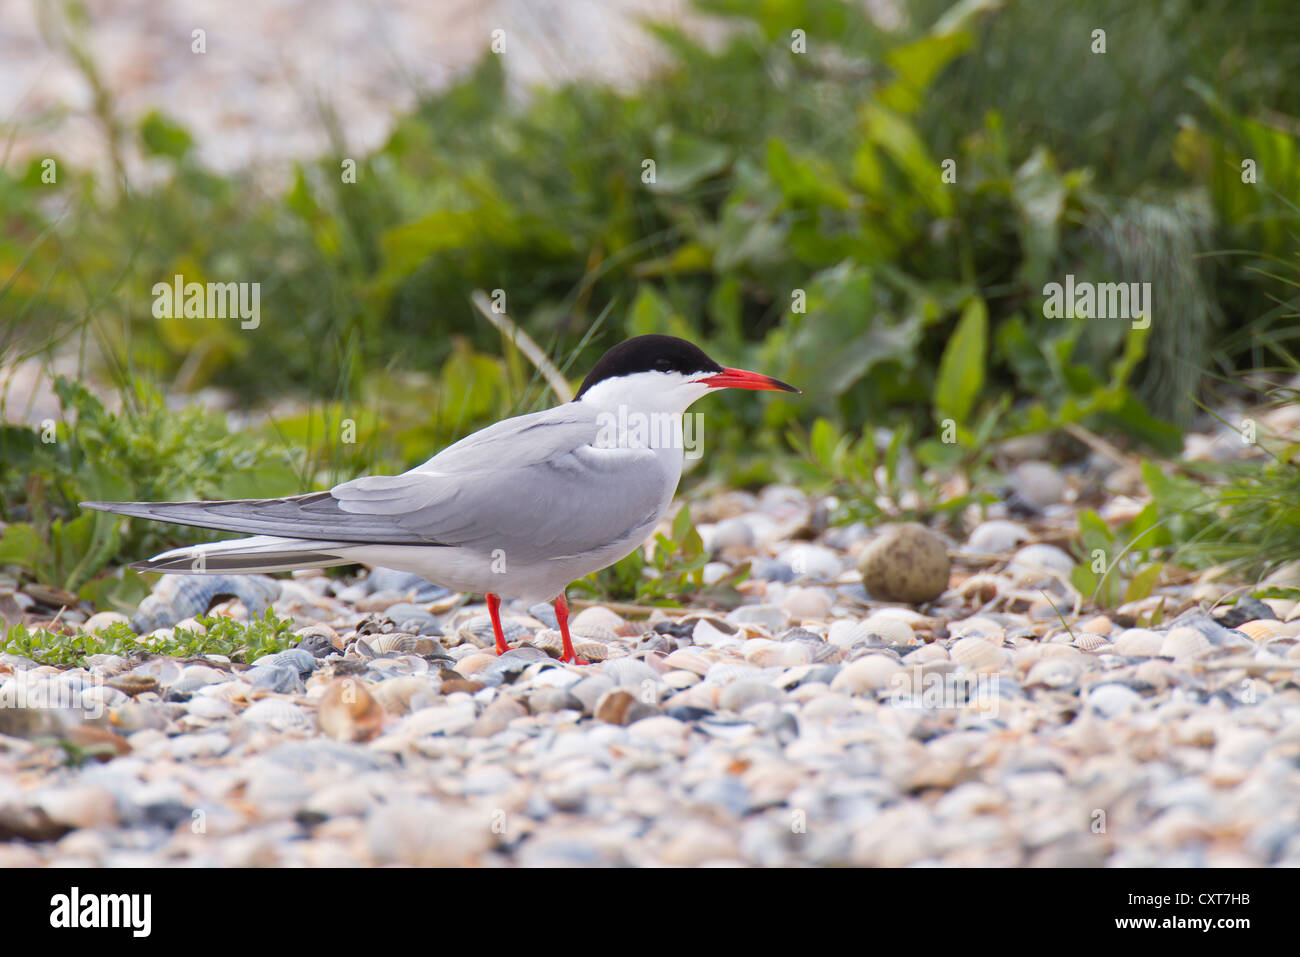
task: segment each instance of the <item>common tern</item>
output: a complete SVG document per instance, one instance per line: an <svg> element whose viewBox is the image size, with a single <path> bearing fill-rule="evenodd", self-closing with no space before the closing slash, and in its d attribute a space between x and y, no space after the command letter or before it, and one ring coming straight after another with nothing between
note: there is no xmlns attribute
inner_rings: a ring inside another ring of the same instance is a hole
<svg viewBox="0 0 1300 957"><path fill-rule="evenodd" d="M407 571L454 590L485 595L499 654L506 651L499 610L502 598L553 602L567 663L577 661L568 629L567 585L626 556L646 540L669 507L684 465L683 414L692 403L713 390L728 388L798 392L793 386L759 373L723 367L690 342L666 335L640 335L614 346L597 362L570 403L498 422L447 447L420 466L396 476L364 476L323 491L282 498L166 503L84 502L82 507L136 517L248 534L252 537L178 548L130 566L139 570L172 573L262 573L358 563Z"/></svg>

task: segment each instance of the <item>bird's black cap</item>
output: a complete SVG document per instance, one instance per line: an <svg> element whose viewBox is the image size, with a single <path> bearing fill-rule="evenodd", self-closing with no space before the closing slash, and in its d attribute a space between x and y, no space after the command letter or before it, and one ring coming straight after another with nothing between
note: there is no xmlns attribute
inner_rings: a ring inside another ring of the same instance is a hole
<svg viewBox="0 0 1300 957"><path fill-rule="evenodd" d="M721 373L724 368L710 358L697 346L681 338L659 334L649 334L631 338L610 348L595 365L585 379L575 398L580 399L592 386L605 379L652 371L675 372L688 376L704 372Z"/></svg>

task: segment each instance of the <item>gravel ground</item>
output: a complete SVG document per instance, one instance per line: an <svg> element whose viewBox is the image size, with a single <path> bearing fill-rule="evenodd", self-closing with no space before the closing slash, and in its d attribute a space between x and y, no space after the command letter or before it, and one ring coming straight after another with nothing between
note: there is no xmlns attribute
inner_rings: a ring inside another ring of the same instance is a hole
<svg viewBox="0 0 1300 957"><path fill-rule="evenodd" d="M573 634L589 665L562 665L549 608L506 607L512 652L495 657L484 606L396 572L377 572L352 583L309 571L290 579L165 577L134 623L153 635L206 608L214 590L239 591L216 610L238 616L265 603L296 621L301 647L252 664L150 657L148 632L136 657L95 657L86 669L59 670L0 655L0 694L7 703L40 690L65 708L0 708L0 866L48 864L221 866L382 864L577 865L1300 865L1300 603L1278 600L1223 603L1234 583L1211 576L1173 575L1150 598L1101 615L1068 585L1066 544L1080 501L1104 493L1109 517L1135 513L1132 468L1099 457L1063 470L1044 462L1013 468L1004 500L947 547L952 564L939 598L915 606L868 597L859 564L875 582L881 560L908 571L913 558L880 546L896 529L825 525L828 504L783 486L696 501L692 511L713 556L709 580L749 561L744 604L728 612L589 605L574 616ZM68 768L51 734L101 749L103 759ZM0 601L38 613L34 599L18 590ZM1230 441L1202 435L1191 442L1206 455ZM1137 626L1162 600L1167 611L1158 627Z"/></svg>

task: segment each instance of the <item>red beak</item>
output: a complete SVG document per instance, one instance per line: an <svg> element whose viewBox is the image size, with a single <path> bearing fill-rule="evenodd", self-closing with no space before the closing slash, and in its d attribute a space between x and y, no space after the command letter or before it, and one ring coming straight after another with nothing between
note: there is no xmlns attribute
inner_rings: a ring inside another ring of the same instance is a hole
<svg viewBox="0 0 1300 957"><path fill-rule="evenodd" d="M784 382L762 374L733 368L724 368L722 372L699 381L701 381L712 388L737 388L753 390L784 391L798 393L800 390Z"/></svg>

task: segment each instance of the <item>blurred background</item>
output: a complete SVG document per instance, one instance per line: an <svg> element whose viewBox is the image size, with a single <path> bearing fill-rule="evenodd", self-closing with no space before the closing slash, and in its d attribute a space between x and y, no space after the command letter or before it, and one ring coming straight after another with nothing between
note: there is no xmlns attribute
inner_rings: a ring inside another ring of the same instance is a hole
<svg viewBox="0 0 1300 957"><path fill-rule="evenodd" d="M270 0L257 4L0 1L0 565L96 604L130 605L146 587L116 565L208 533L135 525L75 508L78 500L269 496L325 486L363 472L403 469L494 419L554 403L542 375L472 297L482 290L575 381L605 348L634 333L684 335L727 364L756 368L804 387L804 396L753 403L718 397L706 411L706 457L687 474L687 491L786 482L834 496L837 521L915 517L951 522L1007 495L1004 454L1070 466L1092 456L1137 456L1145 465L1137 485L1097 490L1152 501L1142 551L1191 565L1233 560L1254 577L1300 556L1300 487L1295 468L1300 209L1300 29L1291 0L1089 0L763 0L442 3ZM153 287L179 274L188 282L260 283L260 323L252 330L231 319L155 318ZM1066 279L1151 283L1151 323L1044 316L1044 286ZM1081 519L1080 543L1103 533Z"/></svg>

